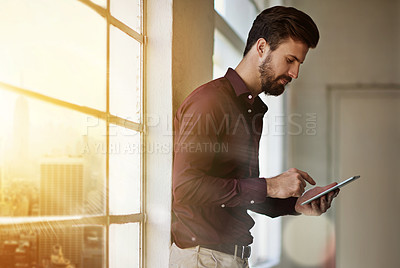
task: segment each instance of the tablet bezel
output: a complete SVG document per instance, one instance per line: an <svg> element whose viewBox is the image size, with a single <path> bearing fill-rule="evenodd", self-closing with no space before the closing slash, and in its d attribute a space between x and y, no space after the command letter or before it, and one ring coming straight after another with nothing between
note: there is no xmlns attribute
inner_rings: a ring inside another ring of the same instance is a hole
<svg viewBox="0 0 400 268"><path fill-rule="evenodd" d="M336 185L335 186L328 189L323 192L319 193L318 195L314 196L300 204L303 205L307 204L319 198L324 195L328 194L330 192L335 190L336 189L340 188L353 181L361 177L358 175L349 178Z"/></svg>

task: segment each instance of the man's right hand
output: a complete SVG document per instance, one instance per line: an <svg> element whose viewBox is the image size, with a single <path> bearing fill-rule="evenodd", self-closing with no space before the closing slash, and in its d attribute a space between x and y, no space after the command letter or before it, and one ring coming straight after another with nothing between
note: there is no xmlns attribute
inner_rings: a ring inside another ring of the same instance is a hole
<svg viewBox="0 0 400 268"><path fill-rule="evenodd" d="M285 172L275 177L271 178L266 178L267 188L267 195L268 197L285 199L291 197L300 197L303 193L305 189L306 185L306 181L315 186L315 181L311 178L307 172L302 171L295 168L291 168Z"/></svg>

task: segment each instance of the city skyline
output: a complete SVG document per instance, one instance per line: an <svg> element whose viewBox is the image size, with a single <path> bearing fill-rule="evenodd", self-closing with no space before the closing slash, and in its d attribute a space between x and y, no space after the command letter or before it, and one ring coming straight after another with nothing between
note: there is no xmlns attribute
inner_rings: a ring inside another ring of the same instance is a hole
<svg viewBox="0 0 400 268"><path fill-rule="evenodd" d="M8 231L0 235L0 267L7 267L3 263L38 265L26 267L51 267L51 255L54 247L58 245L62 248L62 259L70 261L67 267L83 267L84 263L89 264L93 267L103 268L104 247L103 242L95 247L86 244L84 227L72 227L60 229L48 225L38 228L32 228L29 224L29 218L42 219L46 221L50 216L99 215L105 213L105 195L104 191L105 165L105 155L94 152L84 152L82 146L96 142L102 142L103 136L97 137L89 134L79 135L84 132L85 123L84 116L80 115L74 117L80 124L68 123L71 118L57 117L60 108L50 105L56 112L50 115L39 113L44 122L50 122L47 127L42 127L39 136L37 127L32 128L32 121L37 120L38 114L31 115L31 110L40 107L44 111L42 103L20 96L13 96L14 105L9 105L7 117L13 119L10 127L12 131L0 130L0 224L10 222L8 219L26 217L23 224L17 224ZM35 242L27 241L26 237L21 237L21 232L34 232ZM95 232L93 239L103 241L103 232ZM0 117L0 123L4 122L7 118ZM64 122L68 122L62 128L58 127ZM51 138L52 142L43 142Z"/></svg>

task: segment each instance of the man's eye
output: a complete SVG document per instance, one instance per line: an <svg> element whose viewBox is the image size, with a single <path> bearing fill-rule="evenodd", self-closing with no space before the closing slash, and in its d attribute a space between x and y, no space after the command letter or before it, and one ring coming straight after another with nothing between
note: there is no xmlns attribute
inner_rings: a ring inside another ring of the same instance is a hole
<svg viewBox="0 0 400 268"><path fill-rule="evenodd" d="M294 60L287 58L287 62L289 63L293 63Z"/></svg>

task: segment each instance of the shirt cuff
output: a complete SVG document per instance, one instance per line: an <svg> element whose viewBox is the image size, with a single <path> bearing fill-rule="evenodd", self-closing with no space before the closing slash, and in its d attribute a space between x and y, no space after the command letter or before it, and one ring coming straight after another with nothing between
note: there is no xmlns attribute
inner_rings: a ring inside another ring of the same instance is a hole
<svg viewBox="0 0 400 268"><path fill-rule="evenodd" d="M240 179L239 181L240 193L240 204L241 206L245 206L262 203L265 202L267 194L267 190L266 181L264 178L247 178L245 179Z"/></svg>

